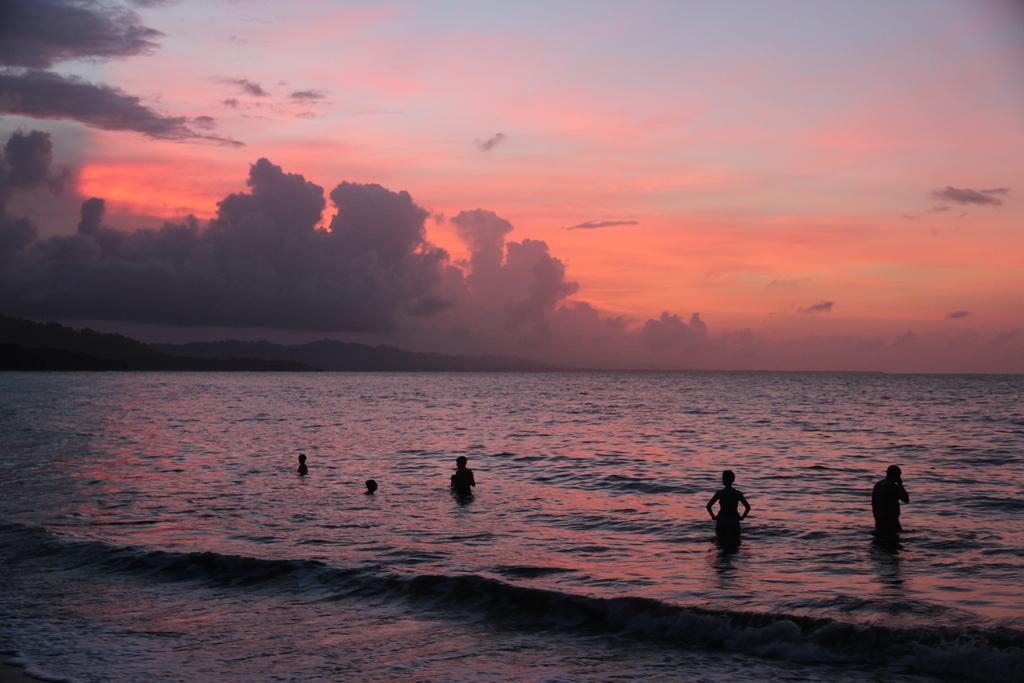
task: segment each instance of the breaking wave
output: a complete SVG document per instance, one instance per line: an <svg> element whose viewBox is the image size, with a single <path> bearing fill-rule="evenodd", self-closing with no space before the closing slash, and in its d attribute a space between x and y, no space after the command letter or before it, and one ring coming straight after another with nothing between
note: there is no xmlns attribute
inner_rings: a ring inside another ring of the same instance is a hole
<svg viewBox="0 0 1024 683"><path fill-rule="evenodd" d="M1024 666L1024 631L1009 627L981 628L926 627L900 628L787 614L707 609L636 597L603 598L519 585L483 575L400 574L371 568L345 568L310 559L268 559L211 552L175 552L114 545L59 536L41 527L18 524L0 524L0 540L13 563L40 561L68 568L128 574L145 580L194 583L240 590L301 591L316 599L340 600L364 597L401 601L454 616L469 612L502 625L540 629L572 630L640 639L679 648L727 651L791 662L837 664L866 669L882 666L890 670L959 679L1018 681ZM516 578L542 575L558 569L499 567L495 573Z"/></svg>

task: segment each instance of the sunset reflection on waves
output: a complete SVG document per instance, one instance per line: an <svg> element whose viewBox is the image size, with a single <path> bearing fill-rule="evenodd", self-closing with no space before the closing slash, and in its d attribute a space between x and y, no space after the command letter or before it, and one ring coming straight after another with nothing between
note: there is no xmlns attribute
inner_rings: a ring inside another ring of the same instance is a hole
<svg viewBox="0 0 1024 683"><path fill-rule="evenodd" d="M1018 580L1024 566L1019 475L1024 444L1021 377L981 377L789 374L297 374L10 374L3 376L0 522L40 525L70 542L100 542L119 568L125 552L207 553L201 562L317 561L315 575L336 570L398 577L463 576L593 598L650 598L661 604L905 628L1019 628L1024 606ZM901 464L912 502L904 507L904 535L894 544L875 543L871 531L870 489L891 463ZM704 506L728 467L753 506L737 549L717 545ZM144 590L110 576L75 609L83 620L126 618L120 592ZM466 455L479 483L472 501L461 504L447 490L456 455ZM219 596L197 618L230 622L233 599ZM338 583L310 577L295 580L314 596ZM295 476L297 454L308 454L309 476ZM365 495L363 482L372 477L381 484L376 496ZM331 636L353 643L359 629Z"/></svg>

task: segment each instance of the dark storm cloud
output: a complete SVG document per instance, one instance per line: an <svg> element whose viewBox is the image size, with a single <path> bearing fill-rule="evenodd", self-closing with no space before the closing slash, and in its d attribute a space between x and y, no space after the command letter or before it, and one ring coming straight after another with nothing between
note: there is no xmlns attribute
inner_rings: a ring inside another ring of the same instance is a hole
<svg viewBox="0 0 1024 683"><path fill-rule="evenodd" d="M388 331L403 316L430 316L448 305L434 290L448 255L424 240L424 220L428 214L404 192L393 192L378 185L340 184L329 195L337 210L327 231L318 228L326 203L322 188L261 158L250 169L247 192L233 193L220 202L217 215L203 228L194 218L182 223L168 223L158 230L121 231L103 225L104 202L97 198L84 201L76 234L8 245L0 255L9 263L0 273L0 297L14 314L192 325L251 326L332 331Z"/></svg>
<svg viewBox="0 0 1024 683"><path fill-rule="evenodd" d="M231 79L223 79L223 82L238 87L242 93L256 97L266 97L270 95L260 84L244 78L235 78Z"/></svg>
<svg viewBox="0 0 1024 683"><path fill-rule="evenodd" d="M93 197L82 202L80 210L80 221L78 225L78 232L82 234L95 235L99 234L102 227L102 221L105 211L105 200Z"/></svg>
<svg viewBox="0 0 1024 683"><path fill-rule="evenodd" d="M607 221L586 222L566 227L565 230L586 230L620 226L628 226L640 224L635 220L605 220Z"/></svg>
<svg viewBox="0 0 1024 683"><path fill-rule="evenodd" d="M9 216L4 212L0 211L0 265L7 267L8 255L12 255L21 251L35 240L39 230L34 223L26 217L15 217Z"/></svg>
<svg viewBox="0 0 1024 683"><path fill-rule="evenodd" d="M86 0L0 0L0 64L23 67L47 67L63 61L84 58L106 59L124 57L150 52L157 47L155 40L162 36L160 32L143 25L136 13L128 9Z"/></svg>
<svg viewBox="0 0 1024 683"><path fill-rule="evenodd" d="M834 306L834 301L821 301L821 302L802 308L797 308L798 312L807 314L824 313L831 312Z"/></svg>
<svg viewBox="0 0 1024 683"><path fill-rule="evenodd" d="M49 134L38 131L28 133L16 132L9 137L0 156L0 264L6 261L5 255L18 253L35 240L38 230L34 223L28 218L7 215L6 204L12 194L19 191L45 187L55 192L59 191L68 174L67 169L58 169L53 166L53 155L52 144Z"/></svg>
<svg viewBox="0 0 1024 683"><path fill-rule="evenodd" d="M305 102L322 100L326 97L326 93L322 91L313 89L309 89L307 90L302 90L294 91L289 95L290 99Z"/></svg>
<svg viewBox="0 0 1024 683"><path fill-rule="evenodd" d="M957 310L946 314L945 319L964 319L970 316L969 311L965 310Z"/></svg>
<svg viewBox="0 0 1024 683"><path fill-rule="evenodd" d="M67 60L124 58L156 50L160 32L145 26L135 12L127 8L89 0L0 0L0 68L0 112L40 119L72 120L101 129L135 131L153 138L184 141L203 141L233 145L241 144L229 138L194 131L186 118L162 115L144 104L140 99L116 88L41 69ZM194 124L207 129L212 123L210 117L197 117Z"/></svg>
<svg viewBox="0 0 1024 683"><path fill-rule="evenodd" d="M228 195L218 205L216 217L203 224L193 218L156 228L125 232L105 224L105 201L97 196L83 201L74 233L40 240L32 222L0 213L0 298L7 314L63 319L84 319L178 325L383 333L396 335L390 341L458 352L522 354L555 359L568 365L599 362L618 364L628 356L667 367L715 347L699 314L687 320L668 312L635 331L624 317L609 316L586 303L569 300L580 286L568 278L565 264L540 240L507 241L514 227L500 215L481 209L461 212L448 220L469 247L469 261L457 264L425 238L425 222L431 215L407 194L373 184L339 183L327 196L321 187L262 159L251 166L246 191ZM0 165L4 198L16 191L50 185L59 174L52 168L49 138L42 134L26 134L9 144L13 157Z"/></svg>
<svg viewBox="0 0 1024 683"><path fill-rule="evenodd" d="M666 311L657 319L648 319L642 329L642 335L648 347L652 350L683 349L691 349L700 347L706 342L708 335L707 325L701 319L699 313L693 313L688 323L682 320L680 316Z"/></svg>
<svg viewBox="0 0 1024 683"><path fill-rule="evenodd" d="M554 311L558 303L578 290L578 282L566 280L566 268L561 260L551 255L547 244L539 240L524 239L520 242L511 242L506 245L507 255L504 271L513 282L526 283L525 295L517 301L510 302L506 307L508 314L510 327L514 329L523 326L530 328L536 333L543 334L547 332L547 319L549 314Z"/></svg>
<svg viewBox="0 0 1024 683"><path fill-rule="evenodd" d="M999 206L1003 203L999 197L1009 194L1009 188L1005 187L977 190L966 188L959 188L951 186L932 191L932 196L938 199L959 204Z"/></svg>
<svg viewBox="0 0 1024 683"><path fill-rule="evenodd" d="M453 307L453 302L440 297L427 295L407 311L411 316L418 317L428 317L449 309Z"/></svg>
<svg viewBox="0 0 1024 683"><path fill-rule="evenodd" d="M561 260L551 255L547 243L537 240L525 239L520 242L506 242L505 237L514 229L507 220L488 210L476 209L461 212L449 220L470 250L469 272L465 279L468 290L465 307L472 312L468 315L474 322L497 316L485 326L523 332L536 336L547 336L552 318L559 303L579 289L579 283L567 280L565 265Z"/></svg>
<svg viewBox="0 0 1024 683"><path fill-rule="evenodd" d="M489 152L499 145L506 141L508 137L503 133L499 132L491 137L484 140L475 140L475 143L479 151L484 152Z"/></svg>
<svg viewBox="0 0 1024 683"><path fill-rule="evenodd" d="M54 169L53 164L53 152L50 134L39 131L24 133L19 131L12 134L5 144L3 154L0 158L0 207L4 203L9 193L17 189L24 189L41 186L48 186L54 191L59 191L68 174L68 169Z"/></svg>
<svg viewBox="0 0 1024 683"><path fill-rule="evenodd" d="M100 129L134 131L152 138L179 141L196 140L236 146L243 144L227 137L198 132L190 127L186 118L162 115L142 103L140 99L111 86L91 83L75 77L67 77L48 71L31 70L23 72L0 72L0 112L42 119L74 120Z"/></svg>
<svg viewBox="0 0 1024 683"><path fill-rule="evenodd" d="M472 285L478 288L491 287L493 279L500 273L505 254L505 236L513 230L512 224L491 211L480 209L459 212L450 222L456 227L458 235L470 249L470 274L468 278Z"/></svg>

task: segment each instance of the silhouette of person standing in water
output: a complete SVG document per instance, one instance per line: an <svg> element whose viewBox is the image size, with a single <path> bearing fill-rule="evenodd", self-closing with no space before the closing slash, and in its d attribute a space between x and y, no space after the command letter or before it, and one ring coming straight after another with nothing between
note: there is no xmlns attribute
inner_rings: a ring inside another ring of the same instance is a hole
<svg viewBox="0 0 1024 683"><path fill-rule="evenodd" d="M730 470L725 470L722 474L723 488L716 492L708 502L706 507L712 519L716 521L716 534L720 540L738 541L740 534L740 522L749 514L751 507L741 492L732 486L736 475ZM717 517L712 509L715 502L719 502L719 511ZM738 503L742 503L745 509L742 516L738 513Z"/></svg>
<svg viewBox="0 0 1024 683"><path fill-rule="evenodd" d="M299 466L298 464L297 472L300 476L304 476L308 474L308 468L306 464L306 455L301 453L298 457Z"/></svg>
<svg viewBox="0 0 1024 683"><path fill-rule="evenodd" d="M467 458L464 456L459 456L456 460L457 467L456 471L451 477L451 488L458 496L463 497L472 495L472 488L476 485L473 473L467 466Z"/></svg>
<svg viewBox="0 0 1024 683"><path fill-rule="evenodd" d="M909 496L902 483L900 466L890 465L887 469L885 478L875 484L872 494L872 509L877 533L885 535L891 535L903 530L900 523L901 502L909 504Z"/></svg>

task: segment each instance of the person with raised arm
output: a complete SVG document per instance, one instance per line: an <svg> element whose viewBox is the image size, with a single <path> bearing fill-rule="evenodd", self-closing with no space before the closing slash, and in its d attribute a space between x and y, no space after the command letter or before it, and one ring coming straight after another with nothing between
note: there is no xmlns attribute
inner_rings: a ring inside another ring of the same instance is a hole
<svg viewBox="0 0 1024 683"><path fill-rule="evenodd" d="M876 483L872 492L872 510L875 522L875 528L877 533L885 535L891 535L903 530L900 523L901 503L909 503L909 495L903 485L901 468L896 465L890 465L887 469L885 478Z"/></svg>

